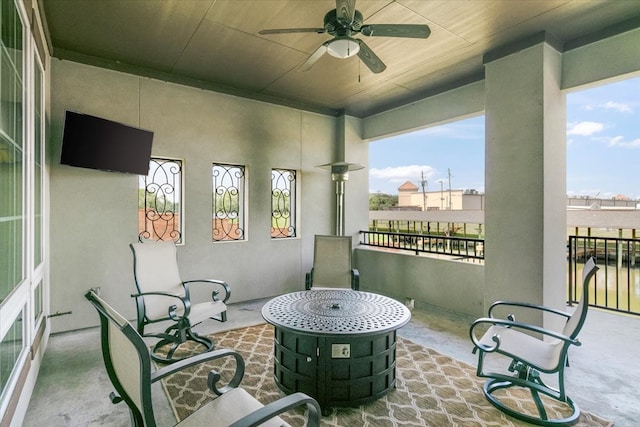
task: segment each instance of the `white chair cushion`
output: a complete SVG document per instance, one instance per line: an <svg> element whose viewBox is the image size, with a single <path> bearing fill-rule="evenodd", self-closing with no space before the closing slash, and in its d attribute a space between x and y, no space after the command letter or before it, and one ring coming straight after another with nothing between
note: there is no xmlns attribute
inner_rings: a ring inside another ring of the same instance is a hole
<svg viewBox="0 0 640 427"><path fill-rule="evenodd" d="M326 236L316 235L314 245L313 280L313 286L332 287L351 287L351 271L352 267L351 260L352 255L351 242L351 237L345 236Z"/></svg>
<svg viewBox="0 0 640 427"><path fill-rule="evenodd" d="M481 344L492 347L496 344L492 339L493 335L497 334L500 338L500 346L498 350L500 352L524 361L542 370L550 371L558 368L559 356L562 346L562 341L555 339L548 341L544 341L522 332L513 328L508 328L494 325L490 327L480 340ZM522 355L526 355L526 360Z"/></svg>
<svg viewBox="0 0 640 427"><path fill-rule="evenodd" d="M136 243L132 244L135 253L135 273L137 285L142 293L155 291L164 292L184 297L185 293L178 271L176 247L174 241L161 241L159 242ZM174 304L180 305L180 301L168 297L148 295L144 297L145 311L146 316L153 320L167 316L167 307Z"/></svg>
<svg viewBox="0 0 640 427"><path fill-rule="evenodd" d="M228 426L248 414L264 406L243 389L239 388L235 388L210 402L176 425L176 427L205 426ZM276 417L262 424L262 426L269 427L273 427L290 426L280 418Z"/></svg>

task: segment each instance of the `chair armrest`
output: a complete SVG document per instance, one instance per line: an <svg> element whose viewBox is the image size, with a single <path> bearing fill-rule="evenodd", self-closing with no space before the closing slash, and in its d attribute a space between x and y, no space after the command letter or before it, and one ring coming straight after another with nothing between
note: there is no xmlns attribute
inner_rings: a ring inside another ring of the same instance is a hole
<svg viewBox="0 0 640 427"><path fill-rule="evenodd" d="M359 274L359 270L355 268L351 270L351 286L353 290L359 290L359 279L360 275Z"/></svg>
<svg viewBox="0 0 640 427"><path fill-rule="evenodd" d="M293 408L305 405L309 411L307 425L309 427L318 427L320 424L320 407L316 400L305 394L298 392L279 399L249 414L228 426L231 427L251 427L258 426L268 420Z"/></svg>
<svg viewBox="0 0 640 427"><path fill-rule="evenodd" d="M170 293L158 291L151 291L149 292L143 292L135 294L131 294L131 297L136 298L136 301L146 296L163 296L179 300L184 308L184 316L178 316L175 312L177 308L176 304L168 306L168 315L172 320L177 321L181 318L188 317L190 310L191 304L189 300L182 297L178 295Z"/></svg>
<svg viewBox="0 0 640 427"><path fill-rule="evenodd" d="M505 301L496 301L489 307L488 314L489 317L494 318L493 314L493 310L498 307L504 306L513 307L517 307L529 309L542 311L558 315L563 317L567 319L570 317L570 314L553 308L535 304L523 302Z"/></svg>
<svg viewBox="0 0 640 427"><path fill-rule="evenodd" d="M131 293L131 297L137 298L142 297L149 295L160 296L164 296L172 298L178 299L183 302L185 302L184 298L179 295L178 295L171 293L159 291L150 291L148 292L143 292L132 294Z"/></svg>
<svg viewBox="0 0 640 427"><path fill-rule="evenodd" d="M230 390L239 386L243 378L245 365L242 356L235 351L228 349L220 349L190 357L171 364L155 371L151 375L151 383L155 382L191 366L197 365L208 361L225 357L234 357L236 362L236 369L233 377L228 384L222 387L219 387L214 383L221 378L213 370L209 375L208 384L211 390L218 395L220 395Z"/></svg>
<svg viewBox="0 0 640 427"><path fill-rule="evenodd" d="M470 337L475 347L487 352L493 352L498 350L500 345L500 339L499 334L493 334L492 339L496 344L493 346L488 346L480 342L475 332L475 328L481 325L502 326L507 328L520 329L536 332L580 347L581 343L578 339L573 339L565 335L552 330L546 329L538 326L515 321L490 318L480 318L473 322L469 330Z"/></svg>
<svg viewBox="0 0 640 427"><path fill-rule="evenodd" d="M222 280L210 279L198 279L194 280L184 281L183 284L187 289L190 284L195 283L204 283L213 284L221 287L224 292L224 297L222 300L223 303L226 303L229 299L231 294L231 290L228 284ZM219 301L218 295L219 291L212 291L212 300Z"/></svg>

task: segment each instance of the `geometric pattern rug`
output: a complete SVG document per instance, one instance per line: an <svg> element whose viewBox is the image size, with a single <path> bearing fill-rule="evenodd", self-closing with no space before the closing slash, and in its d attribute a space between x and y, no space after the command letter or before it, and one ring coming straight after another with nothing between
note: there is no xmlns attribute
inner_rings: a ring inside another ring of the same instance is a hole
<svg viewBox="0 0 640 427"><path fill-rule="evenodd" d="M474 367L398 336L396 352L396 388L380 399L352 408L333 408L329 414L322 417L322 426L341 427L462 426L466 427L483 426L530 426L504 414L495 408L486 400L482 391L483 379L477 378ZM245 361L245 373L241 386L265 405L285 395L276 386L273 376L273 326L266 324L213 334L216 348L230 348L240 353ZM225 378L230 378L235 364L226 358L227 362L211 361L189 369L163 380L163 385L178 420L182 420L201 406L216 396L207 389L207 375L211 369L215 369ZM576 426L612 426L610 422L583 410ZM524 393L519 396L517 390L508 392L506 397L522 410L536 410ZM304 413L300 410L280 416L292 426L304 425ZM549 415L555 411L562 413L565 408L555 406Z"/></svg>

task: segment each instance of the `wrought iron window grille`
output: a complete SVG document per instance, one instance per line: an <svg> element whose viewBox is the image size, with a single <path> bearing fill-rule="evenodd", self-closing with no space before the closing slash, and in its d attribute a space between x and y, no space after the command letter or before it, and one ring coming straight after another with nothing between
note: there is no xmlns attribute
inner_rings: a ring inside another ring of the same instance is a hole
<svg viewBox="0 0 640 427"><path fill-rule="evenodd" d="M272 195L271 211L272 215L271 238L287 238L296 237L296 171L285 169L272 169L271 181Z"/></svg>
<svg viewBox="0 0 640 427"><path fill-rule="evenodd" d="M240 165L234 165L214 163L212 167L212 180L213 184L212 205L212 215L213 219L212 230L212 238L214 242L221 241L239 241L246 240L245 231L245 167Z"/></svg>
<svg viewBox="0 0 640 427"><path fill-rule="evenodd" d="M149 175L140 177L139 200L139 240L172 240L178 243L182 243L182 169L182 161L174 159L152 158L150 162Z"/></svg>

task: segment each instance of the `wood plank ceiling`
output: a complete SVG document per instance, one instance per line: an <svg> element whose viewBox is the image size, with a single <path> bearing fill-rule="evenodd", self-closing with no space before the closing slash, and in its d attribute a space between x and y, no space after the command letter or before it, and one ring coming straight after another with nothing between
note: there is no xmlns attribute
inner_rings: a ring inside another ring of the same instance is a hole
<svg viewBox="0 0 640 427"><path fill-rule="evenodd" d="M324 42L332 38L329 34L303 33L259 35L260 29L283 28L322 28L324 14L337 6L333 0L39 0L45 18L48 41L54 57L117 69L138 74L334 115L343 114L364 117L407 103L466 81L474 81L483 78L483 55L546 32L563 49L604 34L640 26L640 0L395 0L357 0L356 7L363 15L365 24L428 24L431 30L430 38L424 39L355 36L366 42L388 67L382 73L374 74L356 57L338 59L325 54L309 71L301 72L296 69Z"/></svg>

